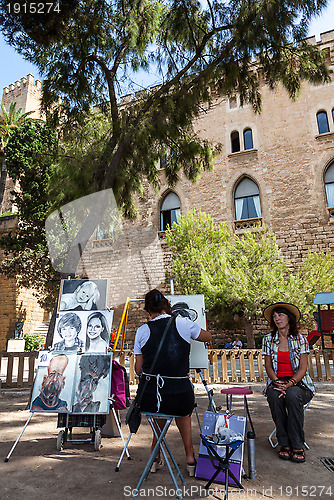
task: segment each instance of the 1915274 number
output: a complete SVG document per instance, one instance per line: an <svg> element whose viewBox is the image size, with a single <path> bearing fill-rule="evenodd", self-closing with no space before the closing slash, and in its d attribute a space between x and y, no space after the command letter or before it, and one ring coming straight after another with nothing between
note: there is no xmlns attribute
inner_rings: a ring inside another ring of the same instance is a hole
<svg viewBox="0 0 334 500"><path fill-rule="evenodd" d="M51 12L60 12L60 7L59 2L41 2L35 3L31 2L27 3L11 2L7 4L7 8L9 13L20 14L47 14Z"/></svg>
<svg viewBox="0 0 334 500"><path fill-rule="evenodd" d="M332 486L311 485L309 486L282 486L278 488L280 496L285 497L291 497L292 495L300 497L305 497L309 498L314 497L318 499L322 497L333 497Z"/></svg>

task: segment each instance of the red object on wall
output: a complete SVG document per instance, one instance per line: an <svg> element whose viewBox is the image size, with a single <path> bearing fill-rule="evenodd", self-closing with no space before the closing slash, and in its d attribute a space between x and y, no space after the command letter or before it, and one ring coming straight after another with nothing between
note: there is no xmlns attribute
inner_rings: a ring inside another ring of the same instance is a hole
<svg viewBox="0 0 334 500"><path fill-rule="evenodd" d="M322 329L324 334L330 334L329 332L334 330L334 310L322 310L320 311L321 323Z"/></svg>

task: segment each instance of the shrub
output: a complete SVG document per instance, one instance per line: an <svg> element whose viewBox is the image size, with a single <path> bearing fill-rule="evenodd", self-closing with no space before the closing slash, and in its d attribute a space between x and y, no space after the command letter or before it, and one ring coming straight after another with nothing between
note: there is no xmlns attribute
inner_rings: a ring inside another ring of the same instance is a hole
<svg viewBox="0 0 334 500"><path fill-rule="evenodd" d="M26 333L23 338L24 338L25 342L25 351L28 352L39 350L42 345L43 345L45 340L43 336L37 333L31 333L33 334Z"/></svg>

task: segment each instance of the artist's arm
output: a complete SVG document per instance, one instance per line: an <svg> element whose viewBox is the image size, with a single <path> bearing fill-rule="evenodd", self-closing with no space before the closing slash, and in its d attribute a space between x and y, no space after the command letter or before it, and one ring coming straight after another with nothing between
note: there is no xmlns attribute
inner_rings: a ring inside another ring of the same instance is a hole
<svg viewBox="0 0 334 500"><path fill-rule="evenodd" d="M196 339L197 341L204 342L211 342L212 340L212 334L208 331L201 329L200 333Z"/></svg>
<svg viewBox="0 0 334 500"><path fill-rule="evenodd" d="M142 372L143 356L142 354L137 354L135 357L135 371L138 376L141 375Z"/></svg>

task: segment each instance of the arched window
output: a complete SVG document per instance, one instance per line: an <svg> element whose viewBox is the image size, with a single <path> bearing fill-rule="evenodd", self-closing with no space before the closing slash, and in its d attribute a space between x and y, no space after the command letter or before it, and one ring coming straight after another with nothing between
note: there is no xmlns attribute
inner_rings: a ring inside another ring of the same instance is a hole
<svg viewBox="0 0 334 500"><path fill-rule="evenodd" d="M253 149L253 142L252 131L250 128L246 128L243 133L244 143L244 149L246 150Z"/></svg>
<svg viewBox="0 0 334 500"><path fill-rule="evenodd" d="M232 153L241 151L240 150L240 145L239 132L237 131L235 131L231 133L231 149Z"/></svg>
<svg viewBox="0 0 334 500"><path fill-rule="evenodd" d="M316 116L317 116L318 129L319 133L319 134L328 133L329 131L329 127L327 115L326 111L319 111Z"/></svg>
<svg viewBox="0 0 334 500"><path fill-rule="evenodd" d="M237 187L235 191L235 210L236 220L251 219L261 217L261 212L259 191L258 187L255 182L250 179L246 177L241 180Z"/></svg>
<svg viewBox="0 0 334 500"><path fill-rule="evenodd" d="M325 185L327 200L328 207L334 207L334 160L329 166L325 174Z"/></svg>
<svg viewBox="0 0 334 500"><path fill-rule="evenodd" d="M171 192L167 194L162 203L160 213L160 230L165 231L167 228L167 226L172 227L175 222L177 224L180 213L180 201L178 196L175 193Z"/></svg>

